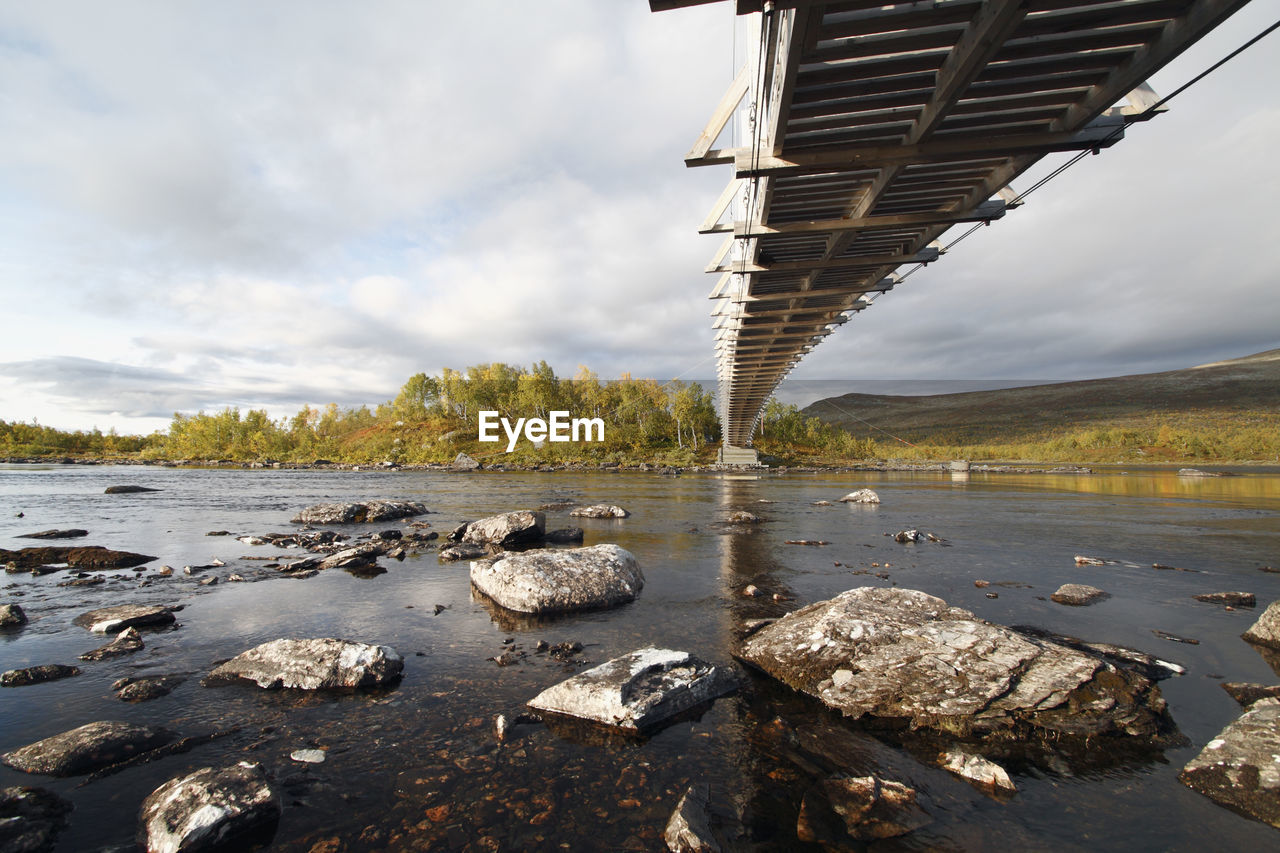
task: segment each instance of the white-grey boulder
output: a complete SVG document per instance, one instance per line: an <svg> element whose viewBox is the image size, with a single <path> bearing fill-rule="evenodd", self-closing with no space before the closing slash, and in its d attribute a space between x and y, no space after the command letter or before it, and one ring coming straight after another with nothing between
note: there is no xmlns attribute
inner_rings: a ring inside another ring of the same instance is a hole
<svg viewBox="0 0 1280 853"><path fill-rule="evenodd" d="M1178 777L1183 783L1229 809L1280 828L1280 699L1264 698L1255 702L1238 718L1207 744L1198 756L1186 765Z"/></svg>
<svg viewBox="0 0 1280 853"><path fill-rule="evenodd" d="M247 849L256 842L267 840L274 831L282 810L280 800L260 766L243 762L223 768L206 767L184 776L172 779L153 791L143 802L140 813L139 839L149 853L201 853Z"/></svg>
<svg viewBox="0 0 1280 853"><path fill-rule="evenodd" d="M880 504L880 498L876 492L868 488L862 488L849 493L839 499L840 502L866 504Z"/></svg>
<svg viewBox="0 0 1280 853"><path fill-rule="evenodd" d="M1244 640L1270 648L1280 650L1280 599L1271 603L1256 620L1253 625L1242 634Z"/></svg>
<svg viewBox="0 0 1280 853"><path fill-rule="evenodd" d="M76 625L87 628L94 633L118 633L129 627L155 627L173 624L176 620L170 607L151 605L125 604L89 611L76 617L73 621Z"/></svg>
<svg viewBox="0 0 1280 853"><path fill-rule="evenodd" d="M632 733L643 732L673 716L729 692L737 686L736 678L725 668L713 666L686 652L648 647L614 659L570 678L545 690L528 703L530 708L613 726Z"/></svg>
<svg viewBox="0 0 1280 853"><path fill-rule="evenodd" d="M795 611L745 638L737 656L849 717L939 731L958 737L996 743L1045 744L1090 742L1094 750L1103 749L1100 739L1114 737L1146 748L1171 742L1175 731L1157 685L1143 674L1049 640L1028 636L983 620L934 596L911 589L862 587Z"/></svg>
<svg viewBox="0 0 1280 853"><path fill-rule="evenodd" d="M580 506L571 510L569 515L574 517L601 518L605 519L612 518L626 518L630 516L630 512L620 506L599 504L588 506Z"/></svg>
<svg viewBox="0 0 1280 853"><path fill-rule="evenodd" d="M461 543L481 545L491 544L503 547L540 541L545 533L545 517L542 512L523 510L488 517L469 523L461 536Z"/></svg>
<svg viewBox="0 0 1280 853"><path fill-rule="evenodd" d="M995 793L1015 793L1017 789L1006 770L998 764L980 756L959 748L953 748L939 755L940 766L982 790Z"/></svg>
<svg viewBox="0 0 1280 853"><path fill-rule="evenodd" d="M480 591L504 608L525 613L555 613L614 606L634 600L644 586L644 578L634 555L613 543L582 548L505 554L491 559L472 561L470 571L471 582Z"/></svg>
<svg viewBox="0 0 1280 853"><path fill-rule="evenodd" d="M481 468L481 463L464 452L459 452L449 466L449 470L454 471L472 471Z"/></svg>
<svg viewBox="0 0 1280 853"><path fill-rule="evenodd" d="M393 682L400 677L403 669L403 658L393 648L331 638L313 639L279 639L262 644L239 655L215 668L205 680L206 686L246 679L267 690L282 687L312 690L375 687Z"/></svg>

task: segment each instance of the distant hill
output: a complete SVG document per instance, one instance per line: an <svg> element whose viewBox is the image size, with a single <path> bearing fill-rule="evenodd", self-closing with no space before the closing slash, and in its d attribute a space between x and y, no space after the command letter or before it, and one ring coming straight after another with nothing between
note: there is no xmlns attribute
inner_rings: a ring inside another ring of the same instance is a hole
<svg viewBox="0 0 1280 853"><path fill-rule="evenodd" d="M883 439L885 432L916 442L953 445L1025 441L1071 431L1102 428L1145 429L1165 423L1208 425L1254 422L1256 416L1268 421L1280 414L1280 348L1252 355L1175 371L983 391L923 396L851 394L819 400L802 411L859 436Z"/></svg>

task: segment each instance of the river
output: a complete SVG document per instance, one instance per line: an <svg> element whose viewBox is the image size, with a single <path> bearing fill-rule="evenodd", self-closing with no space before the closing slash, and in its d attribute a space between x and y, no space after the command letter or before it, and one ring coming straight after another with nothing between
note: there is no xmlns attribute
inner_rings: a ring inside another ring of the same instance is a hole
<svg viewBox="0 0 1280 853"><path fill-rule="evenodd" d="M0 786L41 785L69 799L75 807L57 850L132 849L139 804L158 784L192 769L249 759L263 763L283 791L284 812L271 849L661 850L663 825L688 784L706 780L717 808L742 814L751 850L807 849L795 837L796 807L817 771L908 775L929 801L932 824L874 850L1182 850L1263 848L1276 843L1276 830L1223 809L1177 782L1177 771L1241 711L1219 686L1223 680L1275 683L1278 675L1239 635L1280 592L1280 575L1258 569L1280 565L1280 470L1248 469L1233 477L1190 478L1159 469L1070 474L814 473L712 474L232 470L122 466L0 465L0 548L86 543L156 555L146 572L113 572L97 587L59 588L65 574L4 576L0 602L20 603L32 622L0 636L0 670L47 663L78 663L81 676L0 692L0 752L103 718L166 725L185 735L233 731L218 740L97 781L34 777L0 766ZM922 589L984 618L1139 648L1186 666L1187 674L1161 682L1173 719L1191 743L1154 760L1098 769L1015 767L1016 797L999 802L756 673L744 670L745 687L704 712L639 741L591 737L528 723L499 744L492 723L568 674L647 645L681 649L729 666L743 620L771 616L864 584ZM463 520L559 501L620 503L633 513L625 520L569 519L566 510L548 512L548 527L583 526L587 544L617 543L637 556L647 583L636 602L611 610L532 620L503 613L471 592L466 563L443 564L427 549L366 578L331 569L307 580L281 579L258 558L284 552L233 537L291 530L290 517L310 503L377 498L411 498L431 508L423 519L443 534ZM332 636L391 645L406 658L404 679L392 690L335 696L200 685L215 662L282 636ZM105 641L70 622L85 609L130 602L183 605L177 630L147 633L143 652L96 664L75 659ZM116 700L110 684L123 676L177 673L187 679L168 696L134 705ZM1067 581L1097 585L1112 596L1087 608L1057 605L1047 596ZM1231 610L1191 599L1196 592L1256 592L1260 608ZM40 529L86 527L89 537L57 544L14 538ZM567 664L535 651L536 641L583 643L583 652ZM861 486L877 490L882 504L815 506ZM901 545L887 535L910 527L933 533L943 541ZM763 524L736 532L722 522L741 508L763 516ZM326 750L322 764L294 763L289 753L308 746ZM137 483L160 491L106 496L105 487ZM217 557L228 565L186 576L182 566L209 564ZM492 659L512 647L519 664L499 667ZM1077 553L1115 562L1077 567ZM1199 640L1198 645L1170 642L1156 630ZM787 545L785 540L827 540L824 546ZM162 563L177 568L172 578L156 575ZM1188 571L1155 571L1155 562ZM766 594L743 596L750 583Z"/></svg>

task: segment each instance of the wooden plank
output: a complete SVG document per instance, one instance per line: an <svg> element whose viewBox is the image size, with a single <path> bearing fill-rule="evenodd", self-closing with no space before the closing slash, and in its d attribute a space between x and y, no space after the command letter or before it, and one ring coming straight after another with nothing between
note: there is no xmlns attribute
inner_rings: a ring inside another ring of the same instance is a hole
<svg viewBox="0 0 1280 853"><path fill-rule="evenodd" d="M1198 0L1189 13L1167 24L1154 40L1136 52L1119 67L1114 69L1106 82L1093 87L1082 101L1070 108L1054 128L1070 128L1084 124L1145 81L1155 72L1184 51L1245 4L1248 0Z"/></svg>
<svg viewBox="0 0 1280 853"><path fill-rule="evenodd" d="M714 227L723 216L735 196L742 188L744 181L738 178L733 178L729 182L698 229L699 233L711 233Z"/></svg>
<svg viewBox="0 0 1280 853"><path fill-rule="evenodd" d="M957 0L941 6L932 0L921 0L921 2L905 3L870 10L823 26L822 36L826 39L849 38L898 29L906 29L924 25L933 26L967 22L984 0Z"/></svg>
<svg viewBox="0 0 1280 853"><path fill-rule="evenodd" d="M744 64L722 97L702 131L685 157L686 162L702 159L710 149L735 111L749 87L749 78L748 65Z"/></svg>
<svg viewBox="0 0 1280 853"><path fill-rule="evenodd" d="M866 257L834 258L818 260L775 263L760 263L749 265L740 271L735 264L732 272L758 273L773 272L806 271L848 268L871 268L888 265L899 265L911 263L932 263L938 259L940 251L936 248L927 248L910 255L886 255ZM809 295L821 295L822 291L795 291ZM779 298L775 294L767 294L760 298ZM723 267L720 272L727 272L729 267Z"/></svg>
<svg viewBox="0 0 1280 853"><path fill-rule="evenodd" d="M930 27L922 30L911 29L896 32L878 33L829 43L814 50L806 59L815 62L843 62L855 59L892 55L915 51L954 47L960 32L957 28Z"/></svg>
<svg viewBox="0 0 1280 853"><path fill-rule="evenodd" d="M1045 153L1086 149L1098 146L1106 147L1122 138L1124 122L1118 118L1103 118L1080 130L956 139L910 145L876 146L853 146L828 150L790 154L786 158L762 156L753 168L749 156L739 155L735 161L735 176L740 177L863 168L874 165L912 164L994 156L1004 157L1027 153Z"/></svg>
<svg viewBox="0 0 1280 853"><path fill-rule="evenodd" d="M938 224L989 221L1004 216L1005 204L1002 199L982 203L970 210L947 211L895 216L865 216L853 218L781 224L772 227L759 222L745 223L735 223L735 236L742 237L763 234L786 233L808 233L830 231L868 230Z"/></svg>
<svg viewBox="0 0 1280 853"><path fill-rule="evenodd" d="M778 89L772 92L769 123L763 146L775 154L781 153L784 130L787 126L797 74L802 56L816 41L822 18L822 11L812 12L807 8L794 10L789 21L789 34L785 64Z"/></svg>
<svg viewBox="0 0 1280 853"><path fill-rule="evenodd" d="M710 263L704 270L710 272L716 269L721 263L732 247L735 238L731 237L725 237Z"/></svg>

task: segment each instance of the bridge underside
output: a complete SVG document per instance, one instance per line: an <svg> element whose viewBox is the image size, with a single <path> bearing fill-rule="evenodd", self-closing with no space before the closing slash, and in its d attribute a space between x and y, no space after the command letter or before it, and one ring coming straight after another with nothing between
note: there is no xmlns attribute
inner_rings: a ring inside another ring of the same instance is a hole
<svg viewBox="0 0 1280 853"><path fill-rule="evenodd" d="M788 372L820 341L898 282L897 268L939 259L938 237L957 223L991 222L1019 203L1009 183L1048 153L1107 148L1123 137L1125 125L1154 116L1157 99L1145 79L1246 3L1240 0L951 0L886 4L883 0L831 2L736 0L738 14L750 15L749 61L739 73L685 160L688 166L731 165L734 175L699 230L726 235L707 272L720 275L712 293L723 435L726 446L749 447L765 403ZM712 148L736 112L744 130L740 148ZM715 0L650 0L654 12Z"/></svg>

